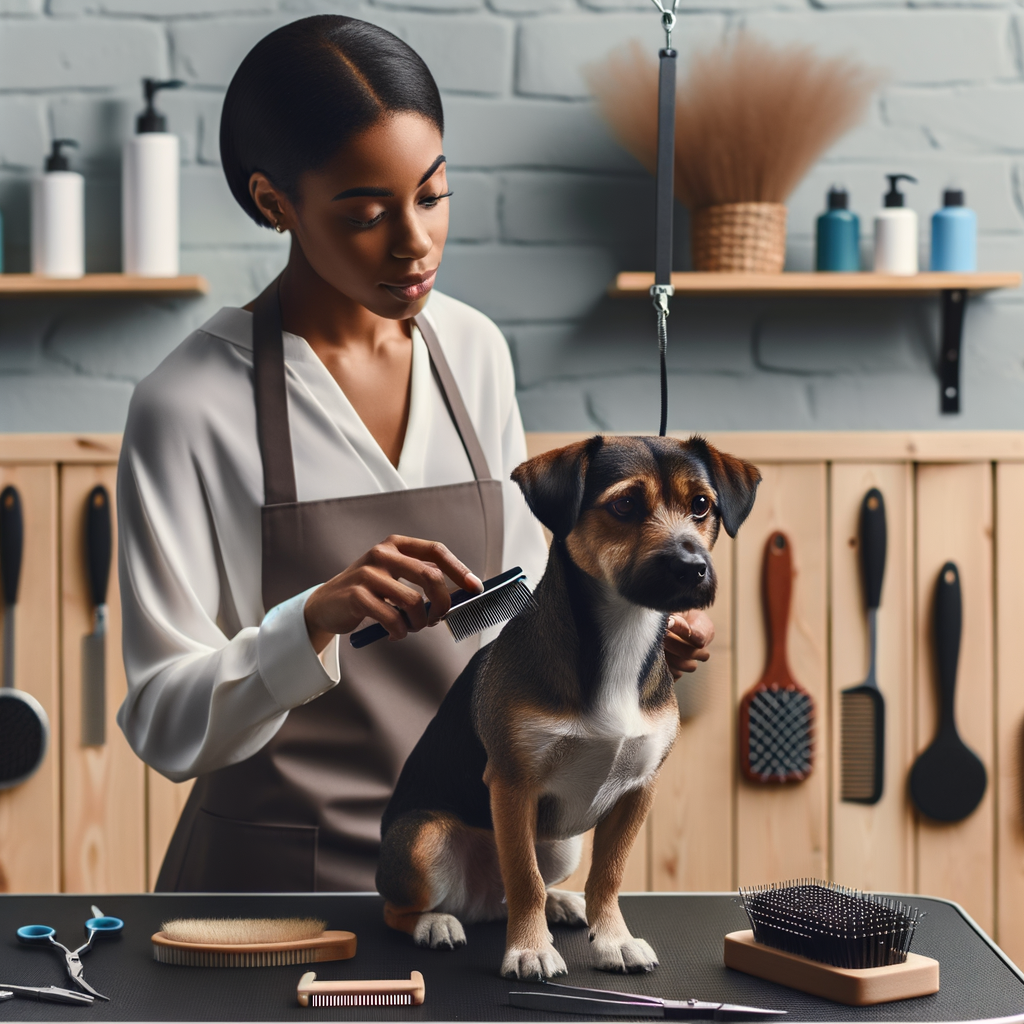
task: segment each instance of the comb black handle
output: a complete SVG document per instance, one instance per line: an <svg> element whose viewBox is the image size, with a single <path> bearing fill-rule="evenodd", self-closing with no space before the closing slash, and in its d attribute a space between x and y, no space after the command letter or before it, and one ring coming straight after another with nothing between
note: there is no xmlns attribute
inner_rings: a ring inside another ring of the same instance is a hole
<svg viewBox="0 0 1024 1024"><path fill-rule="evenodd" d="M461 588L451 593L451 606L450 610L472 598L481 596L494 588L522 575L522 568L517 566L485 581L481 594L472 594ZM360 649L380 640L387 638L390 634L381 624L377 623L350 634L350 643L352 647ZM430 608L430 602L425 602L425 609L428 615Z"/></svg>
<svg viewBox="0 0 1024 1024"><path fill-rule="evenodd" d="M934 615L934 634L936 665L940 694L941 717L940 732L956 731L954 710L956 681L962 629L962 595L957 565L948 561L941 569L936 588Z"/></svg>
<svg viewBox="0 0 1024 1024"><path fill-rule="evenodd" d="M112 530L109 492L102 484L93 488L88 497L86 520L86 560L91 599L94 607L106 604L106 599L112 555Z"/></svg>
<svg viewBox="0 0 1024 1024"><path fill-rule="evenodd" d="M21 500L18 491L12 486L6 486L0 494L0 577L2 581L3 603L7 606L13 606L17 600L23 552L23 520Z"/></svg>
<svg viewBox="0 0 1024 1024"><path fill-rule="evenodd" d="M860 529L861 558L866 608L871 609L879 608L886 561L887 533L884 498L878 488L871 488L864 497L861 508Z"/></svg>

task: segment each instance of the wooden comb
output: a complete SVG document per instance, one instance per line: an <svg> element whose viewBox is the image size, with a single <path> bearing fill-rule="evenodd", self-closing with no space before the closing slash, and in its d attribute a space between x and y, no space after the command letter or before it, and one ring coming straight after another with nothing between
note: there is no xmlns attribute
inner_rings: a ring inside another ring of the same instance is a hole
<svg viewBox="0 0 1024 1024"><path fill-rule="evenodd" d="M300 979L297 989L298 1004L303 1007L346 1006L386 1006L419 1005L425 1001L425 984L423 976L419 971L412 971L409 980L379 980L317 981L315 972L306 972Z"/></svg>
<svg viewBox="0 0 1024 1024"><path fill-rule="evenodd" d="M763 568L763 593L768 641L768 662L762 677L743 697L739 711L739 736L740 768L746 778L755 783L782 783L803 781L812 771L814 754L813 733L815 710L812 696L794 680L787 661L787 637L793 573L790 541L784 533L776 531L768 539L765 549Z"/></svg>

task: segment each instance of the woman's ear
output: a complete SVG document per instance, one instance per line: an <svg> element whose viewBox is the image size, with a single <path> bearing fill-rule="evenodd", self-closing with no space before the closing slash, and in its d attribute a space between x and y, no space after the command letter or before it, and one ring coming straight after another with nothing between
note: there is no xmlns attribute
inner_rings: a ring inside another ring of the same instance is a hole
<svg viewBox="0 0 1024 1024"><path fill-rule="evenodd" d="M254 203L263 215L268 226L280 232L290 230L294 226L289 222L292 212L290 203L273 185L266 175L257 171L252 174L249 181L249 190Z"/></svg>
<svg viewBox="0 0 1024 1024"><path fill-rule="evenodd" d="M564 539L576 524L582 505L587 468L590 460L603 443L603 437L597 436L543 453L519 465L511 474L511 479L519 485L532 512L541 523L548 528L556 539Z"/></svg>

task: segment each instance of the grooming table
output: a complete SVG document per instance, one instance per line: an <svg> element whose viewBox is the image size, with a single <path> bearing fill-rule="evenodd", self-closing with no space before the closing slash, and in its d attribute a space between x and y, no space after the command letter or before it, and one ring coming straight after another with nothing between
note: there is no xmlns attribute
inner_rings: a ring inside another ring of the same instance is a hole
<svg viewBox="0 0 1024 1024"><path fill-rule="evenodd" d="M83 924L92 903L126 921L121 939L99 940L83 959L86 979L112 1001L82 1008L17 999L0 1004L0 1024L6 1021L277 1021L364 1020L499 1021L586 1020L583 1016L536 1013L507 1006L507 991L521 985L498 977L504 941L503 923L467 927L469 945L453 952L415 948L410 938L387 929L382 921L382 900L374 895L150 895L0 895L0 983L69 987L61 956L52 950L19 944L14 929L29 923L55 926L58 938L73 947L84 941ZM648 975L612 975L590 969L586 929L554 928L555 942L569 966L568 984L646 993L669 998L697 998L788 1010L791 1022L1024 1020L1024 976L955 904L925 898L905 897L925 912L912 949L941 961L941 991L936 995L868 1008L846 1007L731 971L722 965L722 938L728 932L747 927L746 917L732 895L641 894L621 897L624 914L634 934L648 939L660 955L661 965ZM164 920L180 916L275 917L310 915L326 919L328 927L356 932L359 950L352 960L273 968L198 968L159 964L152 959L150 937ZM318 979L408 978L414 968L425 975L426 1001L420 1008L299 1008L295 988L302 972L315 969Z"/></svg>

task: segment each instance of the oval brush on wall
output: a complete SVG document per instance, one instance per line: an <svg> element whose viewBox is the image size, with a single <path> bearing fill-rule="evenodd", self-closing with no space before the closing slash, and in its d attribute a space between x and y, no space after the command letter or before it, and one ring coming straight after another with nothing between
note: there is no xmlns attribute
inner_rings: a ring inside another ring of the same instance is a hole
<svg viewBox="0 0 1024 1024"><path fill-rule="evenodd" d="M767 539L763 567L763 590L768 638L768 663L761 678L743 697L739 711L739 746L741 770L749 781L759 783L783 783L803 781L813 768L813 733L815 710L812 696L794 680L788 664L786 650L793 570L790 541L784 533L777 531Z"/></svg>
<svg viewBox="0 0 1024 1024"><path fill-rule="evenodd" d="M197 919L167 920L151 938L154 960L169 964L209 967L256 967L288 965L347 959L356 954L356 935L347 931L325 931L325 921L308 918L272 919Z"/></svg>

